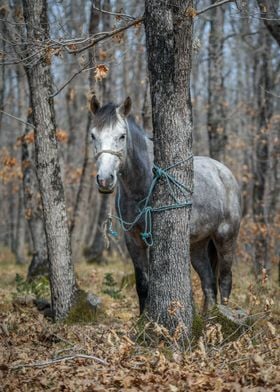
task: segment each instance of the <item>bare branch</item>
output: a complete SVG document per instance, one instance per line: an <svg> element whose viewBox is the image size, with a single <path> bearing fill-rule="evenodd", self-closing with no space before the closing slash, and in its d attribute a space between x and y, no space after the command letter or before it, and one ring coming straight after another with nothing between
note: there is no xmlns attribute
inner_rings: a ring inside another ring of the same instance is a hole
<svg viewBox="0 0 280 392"><path fill-rule="evenodd" d="M218 2L207 7L201 10L196 12L196 16L197 16L208 11L212 9L220 6L227 3L236 2L233 0L223 0L219 2Z"/></svg>
<svg viewBox="0 0 280 392"><path fill-rule="evenodd" d="M122 13L117 13L105 10L97 7L93 5L93 9L99 12L113 16L116 16L121 18L125 18L133 20L137 19L136 18L130 15Z"/></svg>
<svg viewBox="0 0 280 392"><path fill-rule="evenodd" d="M124 26L114 30L110 32L104 33L104 35L96 39L94 39L87 45L79 49L73 50L68 50L68 53L73 54L81 53L82 52L93 46L102 41L112 37L128 29L133 26L134 26L143 22L144 18L145 17L142 17L138 18Z"/></svg>
<svg viewBox="0 0 280 392"><path fill-rule="evenodd" d="M33 128L34 130L34 125L19 118L15 116L0 109L0 113L1 112L5 115L14 119L17 120L17 121L22 123L29 127Z"/></svg>
<svg viewBox="0 0 280 392"><path fill-rule="evenodd" d="M57 91L50 95L50 98L53 98L61 92L73 79L81 73L91 68L87 68L89 64L89 61L85 66L76 72L61 86Z"/></svg>
<svg viewBox="0 0 280 392"><path fill-rule="evenodd" d="M66 356L46 361L41 361L33 363L15 365L11 367L11 370L15 370L25 368L29 368L36 367L41 368L59 363L63 361L78 359L80 358L85 359L90 359L95 361L96 362L105 366L109 364L104 360L92 355L80 354L74 354L76 355Z"/></svg>

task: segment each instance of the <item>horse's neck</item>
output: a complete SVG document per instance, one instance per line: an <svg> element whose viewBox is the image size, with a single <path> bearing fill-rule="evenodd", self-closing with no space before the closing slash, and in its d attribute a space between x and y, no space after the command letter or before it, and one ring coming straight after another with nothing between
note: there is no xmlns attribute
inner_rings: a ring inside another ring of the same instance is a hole
<svg viewBox="0 0 280 392"><path fill-rule="evenodd" d="M146 197L152 180L152 158L148 150L148 145L146 141L144 144L145 148L138 149L132 138L130 145L128 149L126 164L122 174L119 179L120 185L120 189L123 195L127 198L131 200L139 201Z"/></svg>

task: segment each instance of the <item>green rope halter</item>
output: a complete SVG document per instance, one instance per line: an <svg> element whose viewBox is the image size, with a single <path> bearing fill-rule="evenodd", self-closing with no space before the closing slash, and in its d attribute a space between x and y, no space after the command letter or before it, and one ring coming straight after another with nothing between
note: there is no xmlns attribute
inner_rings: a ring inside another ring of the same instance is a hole
<svg viewBox="0 0 280 392"><path fill-rule="evenodd" d="M119 191L117 198L117 211L119 216L109 216L110 222L108 226L108 231L113 237L117 237L118 233L112 229L111 217L114 217L120 224L123 231L127 232L132 230L142 217L144 218L144 231L140 235L145 244L149 247L153 246L152 223L152 213L165 211L180 208L189 208L193 203L187 199L191 191L185 185L181 183L173 176L168 173L169 170L182 164L194 157L191 155L190 157L170 166L165 169L162 169L154 164L153 171L154 176L150 187L147 196L138 203L139 211L135 218L132 222L126 222L122 217L120 206L121 197ZM161 178L167 185L169 194L174 201L172 204L156 207L152 207L150 204L152 194L157 183ZM185 198L185 202L179 202L174 193L175 188L180 191L181 195Z"/></svg>

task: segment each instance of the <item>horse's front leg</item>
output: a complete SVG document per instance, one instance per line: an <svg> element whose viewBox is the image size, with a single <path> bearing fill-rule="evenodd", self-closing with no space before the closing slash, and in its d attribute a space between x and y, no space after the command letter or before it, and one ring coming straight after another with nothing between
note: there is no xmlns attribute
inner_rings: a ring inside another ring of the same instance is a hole
<svg viewBox="0 0 280 392"><path fill-rule="evenodd" d="M140 314L143 313L148 292L148 250L147 248L141 239L138 231L129 232L125 234L126 243L128 250L133 262L135 272L136 288L139 300Z"/></svg>

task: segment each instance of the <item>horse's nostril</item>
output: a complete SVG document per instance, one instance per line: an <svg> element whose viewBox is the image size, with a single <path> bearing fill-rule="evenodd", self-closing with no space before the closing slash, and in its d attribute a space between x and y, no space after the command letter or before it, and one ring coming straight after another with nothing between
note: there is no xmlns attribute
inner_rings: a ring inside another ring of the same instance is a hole
<svg viewBox="0 0 280 392"><path fill-rule="evenodd" d="M99 187L105 188L109 188L113 186L114 182L114 175L110 175L112 174L108 175L104 178L102 177L104 176L96 175L96 181Z"/></svg>

